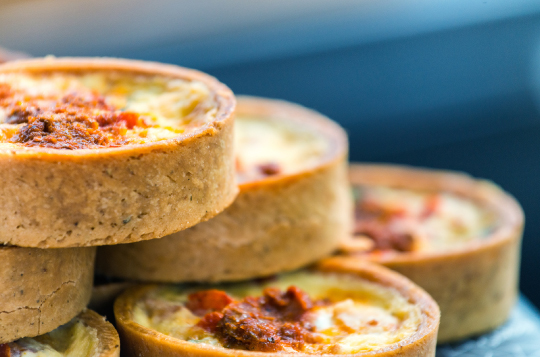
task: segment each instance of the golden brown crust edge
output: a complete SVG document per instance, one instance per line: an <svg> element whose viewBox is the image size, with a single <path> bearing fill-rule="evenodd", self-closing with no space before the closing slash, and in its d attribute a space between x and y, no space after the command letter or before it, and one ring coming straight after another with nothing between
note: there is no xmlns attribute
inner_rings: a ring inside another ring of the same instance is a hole
<svg viewBox="0 0 540 357"><path fill-rule="evenodd" d="M107 322L104 317L89 309L85 309L78 317L82 320L84 324L92 328L96 329L98 340L98 349L93 356L98 357L120 357L120 339L118 333L111 323Z"/></svg>
<svg viewBox="0 0 540 357"><path fill-rule="evenodd" d="M78 248L47 250L12 247L1 247L0 252L0 321L0 344L13 341L23 337L32 337L46 333L69 321L85 308L90 298L92 287L95 253L95 248Z"/></svg>
<svg viewBox="0 0 540 357"><path fill-rule="evenodd" d="M388 165L357 165L353 164L349 170L352 185L358 184L375 183L406 188L444 190L457 193L475 200L481 200L497 211L500 217L501 226L488 237L472 243L461 249L450 252L419 253L410 253L388 258L379 258L367 255L357 256L386 266L406 276L426 290L439 304L442 316L438 339L439 343L452 342L490 330L506 321L517 298L520 249L524 219L521 208L514 198L510 196L492 183L474 179L464 174L440 171L435 171Z"/></svg>
<svg viewBox="0 0 540 357"><path fill-rule="evenodd" d="M370 281L394 288L413 303L420 307L423 315L422 322L417 332L408 338L404 340L377 351L339 356L405 357L435 357L435 352L440 313L437 305L428 294L407 279L385 268L346 257L336 257L323 260L314 268L326 272L335 272L349 274L353 274ZM225 357L240 356L247 357L258 356L263 357L294 356L305 357L313 355L299 353L295 354L255 352L212 347L179 340L142 326L134 322L131 318L131 312L135 303L138 299L156 286L152 285L134 287L123 293L117 300L114 307L118 331L121 337L123 351L130 355L142 357L152 356L171 357L181 356L202 357Z"/></svg>
<svg viewBox="0 0 540 357"><path fill-rule="evenodd" d="M4 199L0 212L3 228L0 232L0 242L19 246L47 248L86 246L126 243L162 237L209 219L231 204L238 191L234 177L233 132L235 98L229 89L212 77L199 72L170 65L118 59L42 59L12 62L0 66L0 73L24 70L32 71L75 70L107 70L160 75L201 81L207 84L218 102L218 113L215 121L184 135L172 139L117 148L89 149L71 151L40 148L0 149L0 179L11 184L2 185L0 193Z"/></svg>
<svg viewBox="0 0 540 357"><path fill-rule="evenodd" d="M347 178L347 136L340 127L319 114L293 104L277 101L253 98L239 98L238 114L279 118L291 118L300 125L310 125L326 136L331 144L329 150L318 165L295 174L278 175L240 185L240 193L235 202L221 214L209 221L161 239L125 245L98 248L97 270L106 275L142 281L174 282L191 281L231 281L264 276L299 268L329 255L350 233L352 221L351 200Z"/></svg>

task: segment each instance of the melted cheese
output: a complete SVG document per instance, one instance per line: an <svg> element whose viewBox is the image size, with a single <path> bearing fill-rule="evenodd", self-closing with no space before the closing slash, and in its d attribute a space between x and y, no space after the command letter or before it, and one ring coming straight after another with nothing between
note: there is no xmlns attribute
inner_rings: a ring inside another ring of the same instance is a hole
<svg viewBox="0 0 540 357"><path fill-rule="evenodd" d="M239 299L249 296L261 296L263 288L276 287L284 290L293 285L307 292L312 299L329 299L331 303L316 308L308 313L309 320L315 327L315 333L324 343L307 343L301 352L315 354L329 353L334 354L344 354L373 351L405 339L416 332L421 322L420 308L410 303L396 291L360 279L356 277L343 274L297 272L280 276L275 280L262 283L241 283L212 286L214 288L226 291L230 296ZM196 343L203 343L221 348L220 341L210 333L195 326L200 319L184 306L188 295L196 290L192 287L165 287L154 290L136 304L133 313L134 321L144 326L176 338Z"/></svg>
<svg viewBox="0 0 540 357"><path fill-rule="evenodd" d="M87 326L80 319L76 318L70 322L46 334L31 338L24 338L9 344L12 357L95 357L99 342L96 330Z"/></svg>
<svg viewBox="0 0 540 357"><path fill-rule="evenodd" d="M238 179L242 182L253 180L261 177L260 166L276 164L281 169L279 173L290 174L298 172L317 165L328 148L329 144L321 134L308 127L304 127L294 123L282 120L274 119L239 116L235 124L235 139Z"/></svg>
<svg viewBox="0 0 540 357"><path fill-rule="evenodd" d="M383 218L390 231L411 233L415 240L412 250L421 251L439 251L457 248L476 239L485 237L495 228L495 213L469 199L448 192L425 192L379 186L359 187L359 201L373 203L388 212L400 212ZM430 200L436 200L434 207L428 208Z"/></svg>
<svg viewBox="0 0 540 357"><path fill-rule="evenodd" d="M35 75L19 73L15 74L0 74L0 85L7 84L11 88L22 93L30 98L42 96L60 98L69 93L96 93L105 97L105 103L123 112L130 112L138 114L147 125L143 127L136 126L127 130L123 135L132 143L142 143L169 139L192 130L215 119L217 107L209 88L202 82L153 76L126 74L119 72L97 72L79 74L61 72ZM23 124L9 124L6 109L0 106L0 146L11 146L16 144L7 142Z"/></svg>

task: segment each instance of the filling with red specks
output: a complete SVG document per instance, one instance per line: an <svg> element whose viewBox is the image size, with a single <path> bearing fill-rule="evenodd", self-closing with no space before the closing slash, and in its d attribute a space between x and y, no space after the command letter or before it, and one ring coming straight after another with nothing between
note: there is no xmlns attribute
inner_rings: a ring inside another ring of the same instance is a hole
<svg viewBox="0 0 540 357"><path fill-rule="evenodd" d="M39 74L13 73L0 74L0 148L10 148L20 146L31 148L45 148L66 150L91 149L122 146L169 139L180 135L213 120L216 114L216 104L207 86L200 82L154 76L147 76L117 72L98 72L85 73L56 72Z"/></svg>
<svg viewBox="0 0 540 357"><path fill-rule="evenodd" d="M321 158L328 149L328 143L324 136L309 127L273 118L246 116L239 115L235 122L236 166L237 178L240 183L254 181L264 178L281 174L293 174L314 166L320 162Z"/></svg>
<svg viewBox="0 0 540 357"><path fill-rule="evenodd" d="M220 348L254 351L323 354L346 354L370 351L399 342L415 333L421 322L421 311L395 290L345 274L321 273L304 271L284 275L262 281L200 287L178 286L160 287L150 291L136 303L133 313L134 321L144 326L185 341Z"/></svg>
<svg viewBox="0 0 540 357"><path fill-rule="evenodd" d="M485 237L491 233L495 226L495 214L486 207L467 198L447 192L424 192L397 188L377 186L357 186L355 190L356 210L355 238L349 249L382 254L389 252L438 251L458 248L471 241Z"/></svg>

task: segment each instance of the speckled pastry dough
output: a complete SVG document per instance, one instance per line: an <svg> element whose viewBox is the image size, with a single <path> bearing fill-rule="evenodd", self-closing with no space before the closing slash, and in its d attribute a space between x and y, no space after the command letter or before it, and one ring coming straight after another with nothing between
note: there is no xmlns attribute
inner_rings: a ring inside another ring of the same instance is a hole
<svg viewBox="0 0 540 357"><path fill-rule="evenodd" d="M234 203L221 214L207 222L158 240L118 246L101 247L98 251L97 270L106 275L134 280L171 282L194 281L229 281L264 276L298 268L314 262L336 250L340 243L350 235L352 221L350 196L346 172L347 138L341 127L320 114L290 103L258 98L240 97L238 102L236 132L236 170L241 192Z"/></svg>
<svg viewBox="0 0 540 357"><path fill-rule="evenodd" d="M492 183L474 179L464 174L382 165L351 165L350 176L356 201L356 235L344 244L343 253L382 264L403 274L424 288L438 302L442 315L438 342L448 342L479 334L499 326L507 319L517 297L519 256L524 218L520 206L514 199Z"/></svg>
<svg viewBox="0 0 540 357"><path fill-rule="evenodd" d="M4 183L0 189L4 203L0 208L0 220L3 226L0 236L0 242L19 246L50 248L126 243L156 238L190 227L215 215L231 203L237 192L234 176L233 141L233 120L235 100L230 90L214 78L199 72L170 65L115 59L61 59L47 58L3 64L0 68L0 178Z"/></svg>
<svg viewBox="0 0 540 357"><path fill-rule="evenodd" d="M0 247L0 325L0 344L24 337L31 337L46 333L69 321L87 306L91 294L94 267L95 247L44 250L32 248L6 247Z"/></svg>
<svg viewBox="0 0 540 357"><path fill-rule="evenodd" d="M142 286L127 291L115 302L115 316L124 344L123 348L131 354L143 357L155 355L166 356L182 355L199 356L240 356L265 355L269 356L310 355L434 356L439 314L436 304L427 294L406 279L383 268L344 258L335 258L321 262L315 269L284 274L265 281L203 286Z"/></svg>
<svg viewBox="0 0 540 357"><path fill-rule="evenodd" d="M30 338L25 338L6 344L0 345L0 357L120 357L120 342L118 334L112 325L101 316L90 310L86 310L67 323L46 334Z"/></svg>

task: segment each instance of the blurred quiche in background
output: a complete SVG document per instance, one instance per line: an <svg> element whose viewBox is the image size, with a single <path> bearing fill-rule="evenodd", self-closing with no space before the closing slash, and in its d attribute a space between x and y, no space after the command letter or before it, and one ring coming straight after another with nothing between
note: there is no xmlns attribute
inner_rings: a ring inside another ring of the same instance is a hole
<svg viewBox="0 0 540 357"><path fill-rule="evenodd" d="M524 219L521 208L514 198L492 183L472 178L464 174L387 165L369 165L351 164L349 173L355 201L355 235L341 247L344 254L382 264L405 275L422 287L437 301L441 309L441 323L438 342L454 341L495 328L506 320L517 298L518 286L519 256Z"/></svg>

